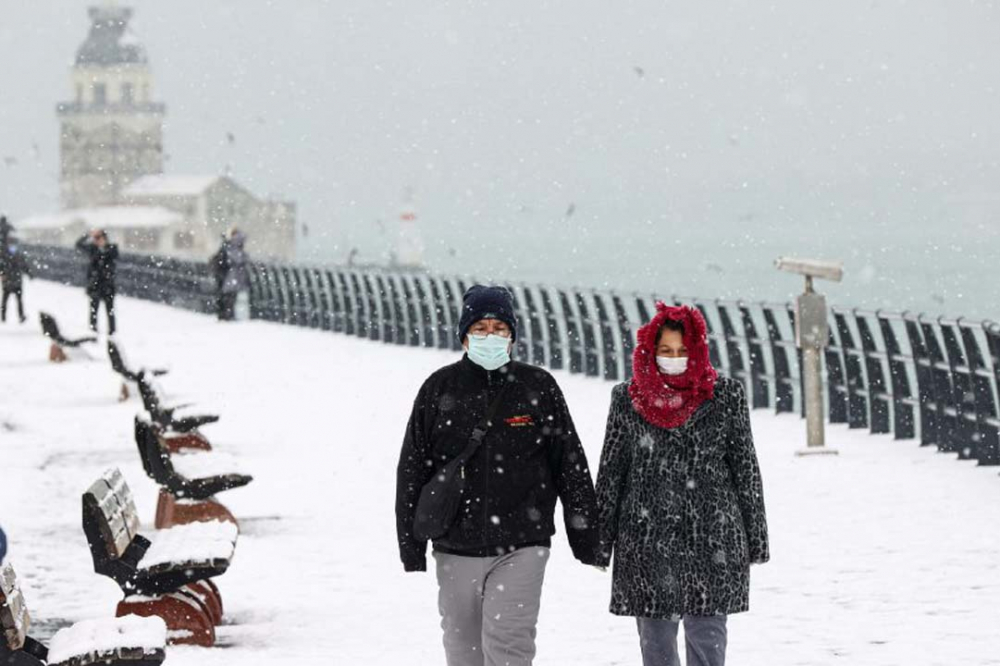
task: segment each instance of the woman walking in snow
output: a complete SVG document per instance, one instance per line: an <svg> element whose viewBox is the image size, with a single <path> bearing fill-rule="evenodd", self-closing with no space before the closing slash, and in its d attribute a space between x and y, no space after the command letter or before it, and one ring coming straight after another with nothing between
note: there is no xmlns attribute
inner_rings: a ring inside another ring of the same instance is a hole
<svg viewBox="0 0 1000 666"><path fill-rule="evenodd" d="M719 378L709 359L705 322L698 309L657 304L657 315L639 330L633 361L633 379L614 388L597 483L602 564L607 567L614 553L611 613L636 617L644 666L680 666L677 637L680 620L685 624L687 666L723 666L727 642L726 617L749 609L749 565L770 559L761 477L753 442L745 391L739 380Z"/></svg>

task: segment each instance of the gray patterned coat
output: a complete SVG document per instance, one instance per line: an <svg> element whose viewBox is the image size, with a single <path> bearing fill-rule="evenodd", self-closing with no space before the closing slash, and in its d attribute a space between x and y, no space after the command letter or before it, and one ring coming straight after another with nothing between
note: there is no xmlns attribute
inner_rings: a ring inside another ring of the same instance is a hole
<svg viewBox="0 0 1000 666"><path fill-rule="evenodd" d="M713 398L704 402L682 427L670 429L657 427L645 421L632 405L626 382L614 388L596 488L599 508L603 564L608 564L614 552L611 610L612 614L665 619L685 615L703 616L743 612L749 609L749 563L764 563L770 558L761 477L753 442L745 392L742 383L728 378L718 379Z"/></svg>

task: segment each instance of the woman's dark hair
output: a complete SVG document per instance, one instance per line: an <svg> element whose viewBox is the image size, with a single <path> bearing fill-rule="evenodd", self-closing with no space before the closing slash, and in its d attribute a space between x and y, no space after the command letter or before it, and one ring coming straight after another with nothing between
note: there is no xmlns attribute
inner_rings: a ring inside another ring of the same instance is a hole
<svg viewBox="0 0 1000 666"><path fill-rule="evenodd" d="M665 330L667 330L679 332L683 338L685 331L683 323L675 320L668 319L663 322L658 331L656 338L656 343L658 346Z"/></svg>

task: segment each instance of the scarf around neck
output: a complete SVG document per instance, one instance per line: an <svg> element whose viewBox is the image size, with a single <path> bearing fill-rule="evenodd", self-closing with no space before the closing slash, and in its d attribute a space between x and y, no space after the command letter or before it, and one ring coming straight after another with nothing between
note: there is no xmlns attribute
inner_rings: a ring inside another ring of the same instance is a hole
<svg viewBox="0 0 1000 666"><path fill-rule="evenodd" d="M707 328L703 315L698 309L687 306L669 306L662 302L656 302L656 315L637 332L637 344L633 356L633 376L629 385L629 392L634 408L648 422L661 428L675 428L683 425L704 401L712 398L718 374L711 364L707 342ZM656 362L657 333L667 320L679 321L684 327L683 340L688 352L687 370L683 374L672 376L661 373Z"/></svg>

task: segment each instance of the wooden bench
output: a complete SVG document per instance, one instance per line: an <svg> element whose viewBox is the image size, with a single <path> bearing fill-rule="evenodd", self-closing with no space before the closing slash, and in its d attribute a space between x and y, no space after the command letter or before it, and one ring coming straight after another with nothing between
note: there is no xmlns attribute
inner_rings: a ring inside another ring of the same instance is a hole
<svg viewBox="0 0 1000 666"><path fill-rule="evenodd" d="M165 621L170 632L170 642L212 645L215 639L214 626L222 620L222 598L211 579L226 573L233 556L238 530L231 523L218 521L193 523L146 534L139 534L139 521L132 494L119 470L109 470L83 494L83 525L96 573L113 578L126 596L118 605L117 615L157 615Z"/></svg>
<svg viewBox="0 0 1000 666"><path fill-rule="evenodd" d="M58 324L53 316L44 312L40 312L40 320L43 334L50 339L51 343L49 357L50 362L60 363L67 361L69 357L66 352L66 348L77 348L86 343L96 342L98 338L91 336L81 338L71 339L65 338L61 333Z"/></svg>
<svg viewBox="0 0 1000 666"><path fill-rule="evenodd" d="M238 521L227 508L214 498L218 493L247 485L252 481L252 476L236 473L218 473L220 455L215 453L171 451L162 429L145 415L137 415L134 424L135 440L145 473L160 486L155 523L158 529L194 522L221 520L238 525Z"/></svg>
<svg viewBox="0 0 1000 666"><path fill-rule="evenodd" d="M4 633L0 638L0 664L7 666L98 666L157 666L165 660L166 627L162 619L127 617L84 621L58 631L52 639L48 648L28 635L31 620L13 568L8 564L0 568L0 624Z"/></svg>
<svg viewBox="0 0 1000 666"><path fill-rule="evenodd" d="M124 353L119 345L113 338L109 338L107 344L108 353L112 368L116 373L122 376L123 381L120 393L122 401L128 400L130 393L128 389L128 382L138 384L142 374L149 374L155 377L166 375L168 370L162 369L158 369L144 368L138 371L131 369L128 365Z"/></svg>
<svg viewBox="0 0 1000 666"><path fill-rule="evenodd" d="M139 372L137 383L145 411L149 413L153 421L166 430L181 433L188 433L196 430L202 426L219 421L220 416L216 415L183 415L180 411L190 405L167 405L164 400L162 391L157 385L153 377L144 372Z"/></svg>

